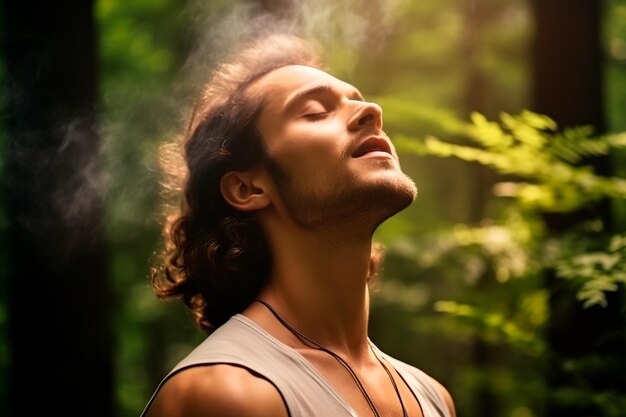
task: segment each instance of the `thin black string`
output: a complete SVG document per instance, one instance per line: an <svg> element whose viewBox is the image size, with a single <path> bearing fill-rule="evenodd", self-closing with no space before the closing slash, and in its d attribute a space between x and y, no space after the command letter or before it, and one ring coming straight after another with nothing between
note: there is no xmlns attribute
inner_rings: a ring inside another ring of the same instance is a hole
<svg viewBox="0 0 626 417"><path fill-rule="evenodd" d="M370 343L370 348L372 352L384 369L389 377L392 383L394 389L400 402L402 408L403 416L404 417L408 417L408 413L406 409L397 385L390 371L379 356L376 353L372 345Z"/></svg>
<svg viewBox="0 0 626 417"><path fill-rule="evenodd" d="M342 365L350 374L365 398L368 404L376 417L381 417L381 416L371 398L365 389L365 388L356 374L345 360L335 353L302 334L293 327L274 310L269 304L264 301L259 299L254 300L264 305L275 317L279 322L310 347L311 345L317 349L325 352L330 355Z"/></svg>
<svg viewBox="0 0 626 417"><path fill-rule="evenodd" d="M311 339L301 333L287 322L273 307L263 300L257 299L253 299L266 307L280 323L304 343L309 346L325 352L331 356L341 364L350 374L363 395L372 411L376 417L381 417L381 416L373 401L355 372L343 358L334 352ZM394 378L388 368L376 354L370 343L370 348L376 358L381 364L391 381L401 405L404 417L408 417L406 409L400 393Z"/></svg>

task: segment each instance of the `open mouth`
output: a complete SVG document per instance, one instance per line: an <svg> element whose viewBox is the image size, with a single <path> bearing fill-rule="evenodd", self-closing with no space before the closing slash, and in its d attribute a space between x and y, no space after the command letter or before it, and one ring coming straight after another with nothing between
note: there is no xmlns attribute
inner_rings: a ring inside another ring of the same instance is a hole
<svg viewBox="0 0 626 417"><path fill-rule="evenodd" d="M372 136L367 139L362 143L358 147L352 155L353 158L357 158L362 157L368 155L372 155L391 156L391 147L389 143L385 138L377 136Z"/></svg>

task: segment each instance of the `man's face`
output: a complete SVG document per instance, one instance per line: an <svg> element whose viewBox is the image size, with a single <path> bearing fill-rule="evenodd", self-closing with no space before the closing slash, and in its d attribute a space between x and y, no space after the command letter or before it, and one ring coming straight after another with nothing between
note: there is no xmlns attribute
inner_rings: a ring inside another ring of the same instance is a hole
<svg viewBox="0 0 626 417"><path fill-rule="evenodd" d="M382 130L382 110L378 105L364 101L359 91L352 86L322 71L306 66L291 65L279 68L267 74L253 85L252 91L265 99L265 104L259 118L258 125L266 147L269 160L267 168L272 176L284 206L296 223L306 227L333 226L350 222L374 228L387 218L409 205L416 196L416 184L401 171L395 148Z"/></svg>

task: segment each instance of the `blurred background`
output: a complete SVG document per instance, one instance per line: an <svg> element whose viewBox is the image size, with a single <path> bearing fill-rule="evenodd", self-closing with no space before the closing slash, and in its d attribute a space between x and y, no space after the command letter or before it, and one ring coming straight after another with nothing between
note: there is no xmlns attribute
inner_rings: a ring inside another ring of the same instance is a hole
<svg viewBox="0 0 626 417"><path fill-rule="evenodd" d="M459 417L626 417L626 152L626 0L267 0L263 1L119 0L4 1L2 10L0 169L2 193L0 203L0 415L12 416L48 414L137 417L163 375L204 337L181 304L159 302L149 286L150 266L160 246L160 195L156 151L159 144L180 132L196 92L215 62L234 44L266 30L288 30L319 40L325 48L331 73L355 85L385 110L385 127L399 149L402 166L419 186L418 201L378 229L376 239L386 246L386 259L372 298L371 339L386 352L415 365L441 381L454 396Z"/></svg>

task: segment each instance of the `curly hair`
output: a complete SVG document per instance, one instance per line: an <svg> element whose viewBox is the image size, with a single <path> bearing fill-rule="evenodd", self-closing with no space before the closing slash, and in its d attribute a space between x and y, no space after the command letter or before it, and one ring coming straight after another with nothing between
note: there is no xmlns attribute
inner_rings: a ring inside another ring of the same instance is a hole
<svg viewBox="0 0 626 417"><path fill-rule="evenodd" d="M200 328L210 332L223 324L234 314L242 311L258 293L267 281L271 265L271 258L266 239L254 216L234 210L224 199L220 191L220 180L227 171L252 169L265 160L264 145L256 124L263 102L263 97L256 97L247 92L247 87L270 71L284 66L296 64L322 68L322 63L317 46L296 37L283 35L271 35L253 42L215 69L212 79L204 86L192 113L186 133L160 148L160 165L165 177L163 184L164 191L174 192L181 201L175 206L166 206L164 228L164 246L158 267L152 268L151 281L156 294L160 299L180 298L193 313Z"/></svg>

